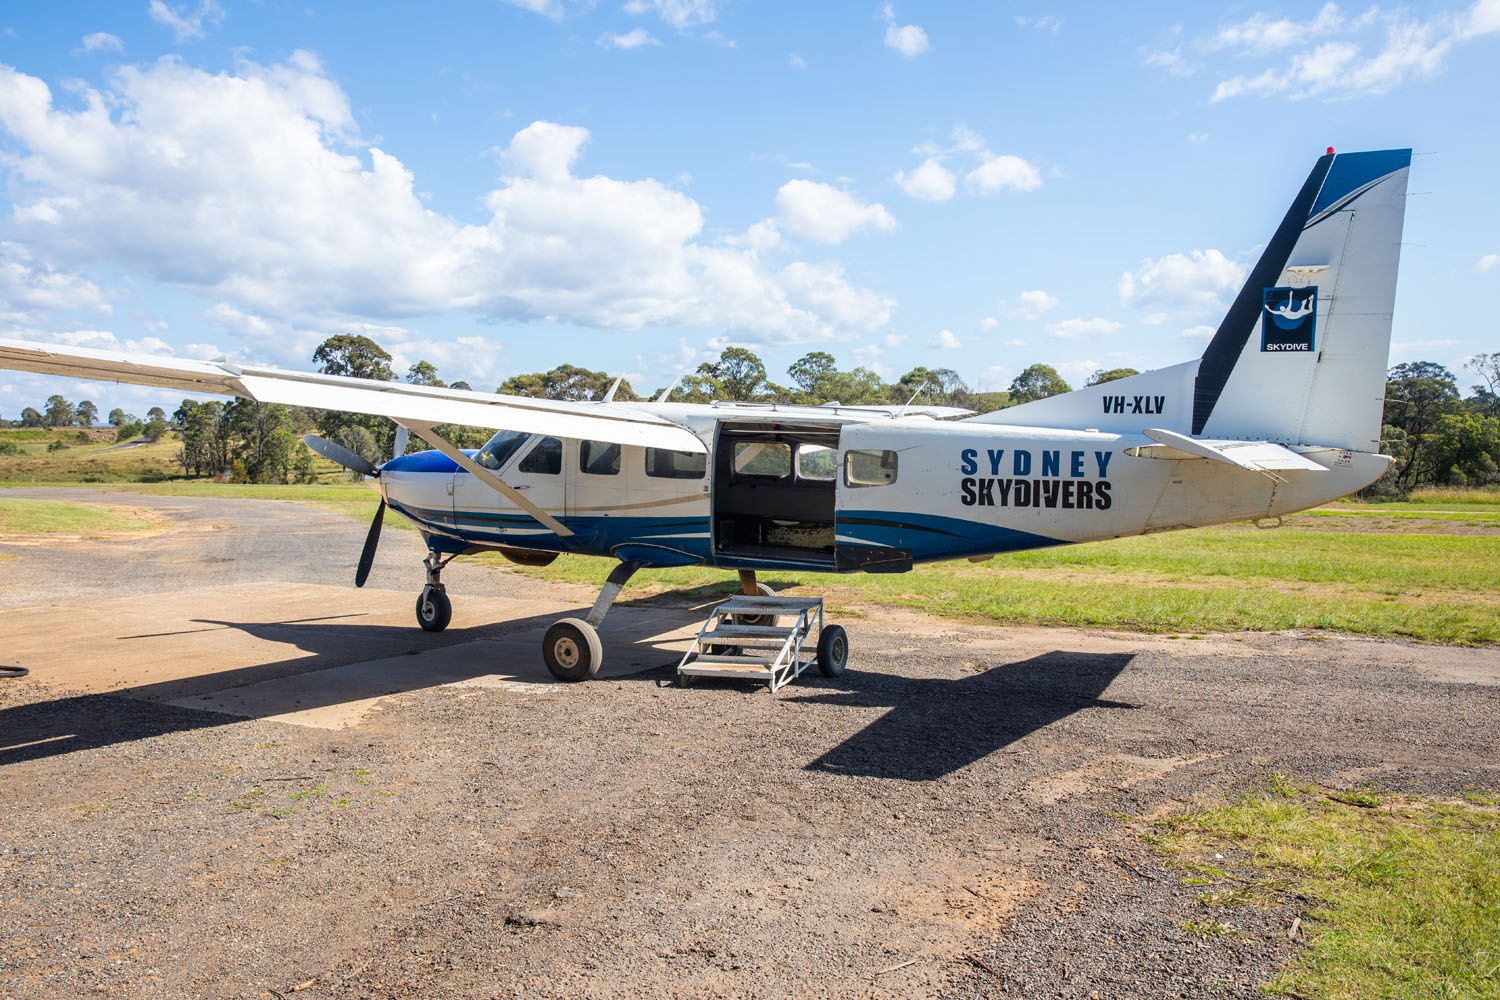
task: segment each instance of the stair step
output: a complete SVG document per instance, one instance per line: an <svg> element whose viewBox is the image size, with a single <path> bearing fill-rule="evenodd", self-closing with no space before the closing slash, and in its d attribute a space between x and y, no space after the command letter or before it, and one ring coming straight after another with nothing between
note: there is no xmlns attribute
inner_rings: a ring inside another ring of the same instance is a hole
<svg viewBox="0 0 1500 1000"><path fill-rule="evenodd" d="M690 663L679 668L678 673L682 675L701 677L731 677L739 679L769 681L773 679L772 671L763 667L759 668L741 665L704 664Z"/></svg>
<svg viewBox="0 0 1500 1000"><path fill-rule="evenodd" d="M822 604L821 598L773 597L760 596L734 595L717 608L721 611L748 612L794 612L814 608Z"/></svg>
<svg viewBox="0 0 1500 1000"><path fill-rule="evenodd" d="M779 650L785 643L785 638L767 637L724 637L721 632L715 632L704 633L701 641L704 646L712 645L750 647Z"/></svg>
<svg viewBox="0 0 1500 1000"><path fill-rule="evenodd" d="M761 656L734 654L716 654L704 653L697 656L695 663L752 665L758 667L767 667L772 659L765 656Z"/></svg>
<svg viewBox="0 0 1500 1000"><path fill-rule="evenodd" d="M747 625L736 623L719 623L714 631L706 634L711 635L730 636L742 638L778 638L782 639L793 634L796 630L789 626L773 626Z"/></svg>

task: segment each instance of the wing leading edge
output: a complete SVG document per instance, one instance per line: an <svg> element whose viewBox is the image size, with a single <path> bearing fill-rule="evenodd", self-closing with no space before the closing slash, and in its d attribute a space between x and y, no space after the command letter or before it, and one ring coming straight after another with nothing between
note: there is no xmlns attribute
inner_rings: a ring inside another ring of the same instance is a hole
<svg viewBox="0 0 1500 1000"><path fill-rule="evenodd" d="M384 416L397 421L464 425L700 453L708 449L690 430L659 416L623 405L536 399L292 371L25 342L0 340L0 368L165 388L184 392L235 395L254 401Z"/></svg>

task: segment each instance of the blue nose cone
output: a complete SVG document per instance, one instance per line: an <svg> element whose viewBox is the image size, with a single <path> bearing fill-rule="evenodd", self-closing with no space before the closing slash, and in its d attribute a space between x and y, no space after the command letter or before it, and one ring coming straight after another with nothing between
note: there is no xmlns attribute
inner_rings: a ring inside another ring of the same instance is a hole
<svg viewBox="0 0 1500 1000"><path fill-rule="evenodd" d="M458 470L457 464L451 459L436 451L429 450L407 454L393 459L383 464L380 468L382 474L391 472L408 473L442 473L451 474ZM466 450L464 453L472 455L472 451Z"/></svg>

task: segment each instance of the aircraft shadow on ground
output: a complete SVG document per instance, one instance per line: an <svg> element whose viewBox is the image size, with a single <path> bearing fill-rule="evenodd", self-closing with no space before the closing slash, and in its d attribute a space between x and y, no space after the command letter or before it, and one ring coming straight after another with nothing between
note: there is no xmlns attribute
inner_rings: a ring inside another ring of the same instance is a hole
<svg viewBox="0 0 1500 1000"><path fill-rule="evenodd" d="M1133 653L1100 654L1054 651L955 680L910 678L851 671L841 677L845 691L790 696L793 702L863 707L890 706L887 713L807 765L806 769L834 774L923 781L938 779L984 758L1065 717L1087 709L1136 709L1137 705L1103 699L1102 695L1133 658Z"/></svg>
<svg viewBox="0 0 1500 1000"><path fill-rule="evenodd" d="M392 695L495 674L523 683L555 683L542 662L540 632L561 617L583 617L586 607L567 611L430 634L411 626L363 624L356 615L268 622L238 622L198 618L191 629L118 637L121 643L193 632L229 629L297 649L298 655L263 663L119 689L105 694L78 695L0 709L0 766L145 739L170 733L214 727L282 713L332 706L377 694ZM257 708L242 715L165 704L194 697L404 655L412 656L410 674L382 671L380 691L341 692L335 687L288 687L286 698L261 699ZM607 659L605 675L609 680L652 679L681 654L672 644L646 642L670 628L701 622L707 611L700 606L644 601L620 602L617 609L644 608L655 614L610 616L601 631L608 650L617 654L625 647L635 647L637 659L659 660L661 664L631 673L610 675ZM502 639L522 634L536 639L523 662L499 662L482 654L456 664L450 659L438 673L425 669L421 654L477 640Z"/></svg>

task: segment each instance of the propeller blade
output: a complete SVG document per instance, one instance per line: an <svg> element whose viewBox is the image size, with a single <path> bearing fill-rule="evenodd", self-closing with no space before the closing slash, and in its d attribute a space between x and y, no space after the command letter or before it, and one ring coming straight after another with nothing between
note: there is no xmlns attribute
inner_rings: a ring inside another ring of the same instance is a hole
<svg viewBox="0 0 1500 1000"><path fill-rule="evenodd" d="M356 571L355 582L355 587L363 587L367 581L370 573L380 537L387 505L384 499L382 499L369 529Z"/></svg>
<svg viewBox="0 0 1500 1000"><path fill-rule="evenodd" d="M378 470L372 463L356 453L334 442L310 433L303 438L307 446L324 457L353 472L372 477L378 476Z"/></svg>

